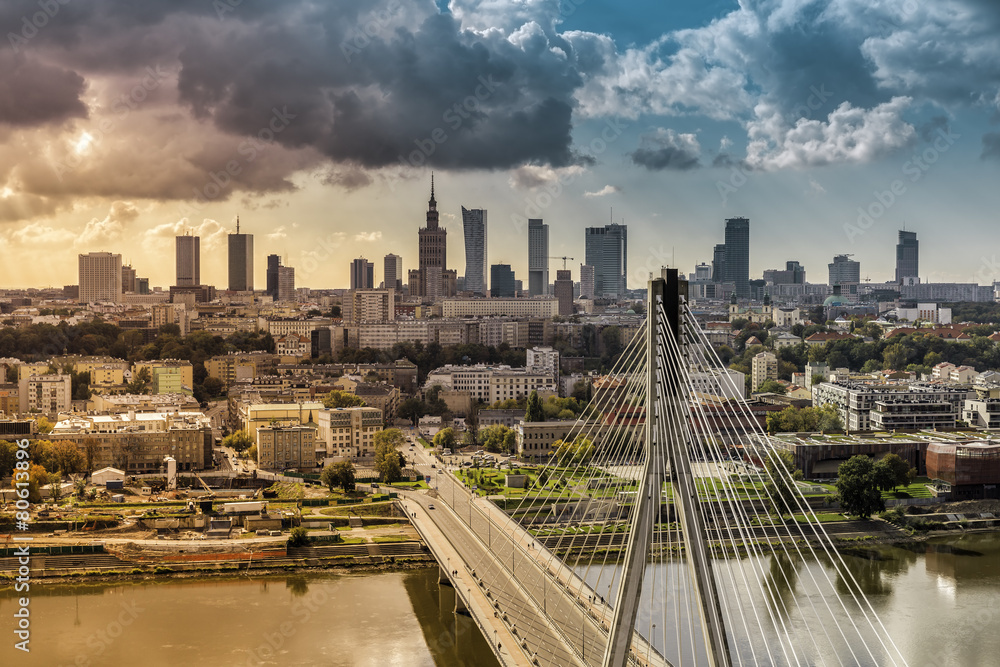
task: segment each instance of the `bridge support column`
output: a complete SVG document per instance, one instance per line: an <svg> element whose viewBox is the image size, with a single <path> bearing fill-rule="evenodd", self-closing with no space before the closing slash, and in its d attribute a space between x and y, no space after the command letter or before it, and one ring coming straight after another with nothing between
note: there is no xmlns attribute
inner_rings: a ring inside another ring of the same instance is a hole
<svg viewBox="0 0 1000 667"><path fill-rule="evenodd" d="M447 572L444 566L439 565L439 577L438 581L439 585L453 586L453 582L451 580L451 573Z"/></svg>
<svg viewBox="0 0 1000 667"><path fill-rule="evenodd" d="M455 608L454 613L469 616L471 615L468 610L466 605L463 599L460 595L456 586L455 593Z"/></svg>

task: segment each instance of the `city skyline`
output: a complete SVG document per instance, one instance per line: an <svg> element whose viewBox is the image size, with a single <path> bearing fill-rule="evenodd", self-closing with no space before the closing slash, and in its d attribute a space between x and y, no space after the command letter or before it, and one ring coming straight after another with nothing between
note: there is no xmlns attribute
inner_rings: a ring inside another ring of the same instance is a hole
<svg viewBox="0 0 1000 667"><path fill-rule="evenodd" d="M0 247L8 258L0 274L4 288L72 283L75 255L103 251L121 254L155 286L172 285L171 267L157 260L186 231L203 239L203 283L225 285L225 237L241 213L265 252L285 256L305 287L346 285L349 260L356 255L417 257L412 218L432 168L448 190L440 224L457 232L462 200L491 211L495 233L490 252L526 276L526 219L541 217L552 227L551 256L584 254L578 229L624 219L638 248L627 279L637 288L649 270L667 262L684 270L710 259L717 221L738 215L755 221L750 273L778 267L791 255L815 271L835 253L853 253L875 282L894 279L892 252L897 230L905 225L938 251L921 265L924 281L991 282L1000 272L990 251L969 258L961 242L970 235L993 241L993 188L1000 163L994 29L1000 22L1000 8L973 0L952 0L933 7L897 0L870 7L851 0L835 0L817 12L790 0L745 6L719 1L666 8L642 1L626 8L600 3L482 3L454 0L446 7L418 0L375 0L362 6L321 6L302 0L271 7L245 3L225 14L181 4L142 10L119 0L101 0L78 10L63 10L29 38L21 34L34 4L8 3L0 9L0 25L17 38L2 58L21 58L19 67L3 68L25 103L0 112L6 168L0 188ZM418 46L413 67L423 85L406 88L380 64L400 56L409 40ZM360 109L347 104L367 90L381 90ZM292 76L292 62L315 63L302 77ZM460 233L452 233L454 258L464 251ZM51 262L36 262L29 254L45 247ZM265 30L281 24L280 47ZM258 261L253 284L263 284L263 261ZM311 28L322 25L329 37L319 41ZM366 25L375 36L355 43ZM274 85L259 87L265 69ZM951 220L964 234L944 232Z"/></svg>

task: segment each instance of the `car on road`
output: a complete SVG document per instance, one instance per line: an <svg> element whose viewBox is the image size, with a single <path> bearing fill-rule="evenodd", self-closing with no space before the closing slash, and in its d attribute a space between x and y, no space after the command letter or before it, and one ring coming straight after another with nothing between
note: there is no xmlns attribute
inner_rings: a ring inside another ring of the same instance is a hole
<svg viewBox="0 0 1000 667"><path fill-rule="evenodd" d="M435 505L433 503L429 503L428 505L428 509L432 510L435 509Z"/></svg>
<svg viewBox="0 0 1000 667"><path fill-rule="evenodd" d="M431 465L430 463L430 467L432 468L436 468L436 465L432 463Z"/></svg>
<svg viewBox="0 0 1000 667"><path fill-rule="evenodd" d="M437 474L443 474L443 470L439 470L438 469Z"/></svg>

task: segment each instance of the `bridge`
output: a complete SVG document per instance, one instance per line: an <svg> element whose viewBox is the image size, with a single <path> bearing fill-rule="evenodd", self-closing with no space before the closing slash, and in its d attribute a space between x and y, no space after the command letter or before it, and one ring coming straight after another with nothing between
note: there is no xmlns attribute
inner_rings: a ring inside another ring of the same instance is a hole
<svg viewBox="0 0 1000 667"><path fill-rule="evenodd" d="M628 344L582 416L520 499L497 502L479 496L452 474L433 469L432 494L406 493L400 503L441 566L441 581L456 588L456 611L467 613L477 622L502 665L655 666L690 665L906 665L852 571L813 510L787 459L763 431L713 349L688 310L685 283L674 270L664 269L661 277L650 281L646 326Z"/></svg>

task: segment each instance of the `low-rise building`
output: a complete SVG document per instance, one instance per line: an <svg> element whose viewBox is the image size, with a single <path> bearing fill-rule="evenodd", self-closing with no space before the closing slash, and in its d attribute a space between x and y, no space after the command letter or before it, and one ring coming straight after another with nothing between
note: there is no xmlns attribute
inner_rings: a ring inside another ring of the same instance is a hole
<svg viewBox="0 0 1000 667"><path fill-rule="evenodd" d="M380 409L370 407L324 409L319 411L317 424L318 432L317 449L325 449L325 457L339 457L351 459L368 458L374 455L374 435L383 429L383 415Z"/></svg>
<svg viewBox="0 0 1000 667"><path fill-rule="evenodd" d="M961 443L950 443L936 442L929 445L926 452L927 477L945 482L948 486L940 490L947 493L950 500L962 500L992 498L1000 498L1000 442L992 441L976 441Z"/></svg>
<svg viewBox="0 0 1000 667"><path fill-rule="evenodd" d="M290 425L273 425L256 428L255 438L257 446L257 464L260 469L278 471L293 469L304 471L310 470L316 467L316 438L317 430L314 426Z"/></svg>
<svg viewBox="0 0 1000 667"><path fill-rule="evenodd" d="M93 459L92 467L116 466L130 473L153 473L161 471L164 457L171 456L177 461L177 469L181 471L204 469L212 464L213 431L210 420L200 412L181 413L135 413L111 415L74 415L58 422L51 433L45 437L50 440L72 440L85 456Z"/></svg>
<svg viewBox="0 0 1000 667"><path fill-rule="evenodd" d="M940 428L956 426L965 400L977 398L975 392L967 386L952 386L918 382L868 382L839 380L835 382L823 382L812 386L813 406L835 405L848 431L880 430L887 424L913 423L928 418ZM945 403L951 408L946 411L939 407L929 407ZM908 404L914 407L911 411L903 407ZM876 404L880 402L885 404L880 407Z"/></svg>

